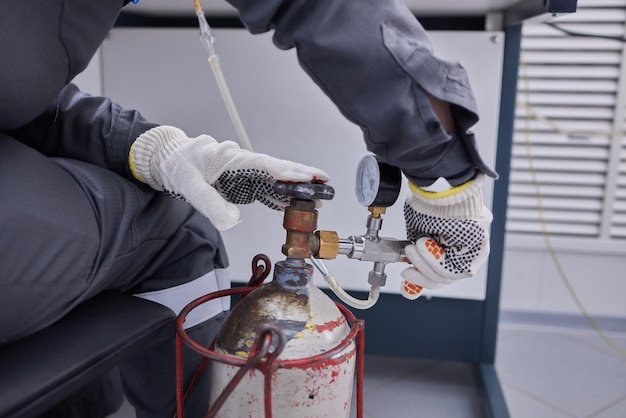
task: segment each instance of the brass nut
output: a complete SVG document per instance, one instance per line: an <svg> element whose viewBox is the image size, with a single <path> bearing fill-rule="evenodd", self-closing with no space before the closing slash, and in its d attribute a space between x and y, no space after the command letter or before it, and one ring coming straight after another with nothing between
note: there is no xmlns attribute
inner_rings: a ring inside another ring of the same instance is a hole
<svg viewBox="0 0 626 418"><path fill-rule="evenodd" d="M309 232L313 232L317 227L318 211L306 211L293 209L289 207L285 211L283 222L283 227L288 231Z"/></svg>
<svg viewBox="0 0 626 418"><path fill-rule="evenodd" d="M317 255L316 253L316 257L320 259L334 259L337 257L339 250L339 238L338 234L334 231L316 231L315 233L319 240L319 250Z"/></svg>
<svg viewBox="0 0 626 418"><path fill-rule="evenodd" d="M368 207L368 212L369 210L373 218L379 218L381 214L382 215L386 213L386 207L378 206L372 206Z"/></svg>

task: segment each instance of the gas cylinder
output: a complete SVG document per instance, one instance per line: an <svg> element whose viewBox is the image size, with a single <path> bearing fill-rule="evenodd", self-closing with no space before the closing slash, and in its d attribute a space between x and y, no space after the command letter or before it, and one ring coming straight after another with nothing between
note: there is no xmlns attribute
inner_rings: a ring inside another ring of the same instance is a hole
<svg viewBox="0 0 626 418"><path fill-rule="evenodd" d="M275 185L274 192L291 197L290 204L285 210L283 225L287 232L287 237L281 251L288 257L275 265L273 280L248 294L237 303L221 327L215 342L215 352L242 359L258 359L261 335L261 330L273 330L266 363L249 368L243 377L221 405L217 417L264 417L268 412L275 418L333 417L349 417L357 353L353 335L344 315L330 298L312 283L313 267L304 260L319 252L320 239L314 233L317 226L317 214L315 200L332 198L334 190L326 184L299 184L285 183ZM224 398L221 394L236 374L241 377L244 367L220 362L212 365L211 405L220 404ZM267 373L270 361L275 366L271 374Z"/></svg>
<svg viewBox="0 0 626 418"><path fill-rule="evenodd" d="M331 350L345 339L350 330L345 318L336 305L326 294L312 284L313 267L300 259L287 259L276 264L273 281L250 293L236 305L222 326L216 341L215 350L221 353L246 359L257 335L257 330L268 323L280 329L285 339L285 344L276 360L283 361L305 359ZM271 384L272 417L349 417L355 368L356 350L353 340L346 347L331 357L320 362L301 362L295 366L279 367L273 374ZM217 416L222 417L264 417L264 374L254 367L240 382L224 403ZM211 405L237 372L239 367L221 363L214 363L212 369Z"/></svg>

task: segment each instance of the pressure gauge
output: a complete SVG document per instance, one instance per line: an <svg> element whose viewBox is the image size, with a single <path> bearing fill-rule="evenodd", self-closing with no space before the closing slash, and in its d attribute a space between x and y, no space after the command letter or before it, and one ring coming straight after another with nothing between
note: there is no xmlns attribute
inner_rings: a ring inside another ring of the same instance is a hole
<svg viewBox="0 0 626 418"><path fill-rule="evenodd" d="M374 155L366 155L359 163L357 167L356 180L356 186L355 188L357 200L360 204L367 207L374 206L390 207L394 204L400 192L401 186L401 174L400 169L379 161Z"/></svg>

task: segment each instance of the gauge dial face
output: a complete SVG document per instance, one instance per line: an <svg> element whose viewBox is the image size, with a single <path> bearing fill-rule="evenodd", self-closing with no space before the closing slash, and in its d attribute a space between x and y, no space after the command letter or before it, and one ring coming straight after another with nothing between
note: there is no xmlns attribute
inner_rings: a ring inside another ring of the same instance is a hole
<svg viewBox="0 0 626 418"><path fill-rule="evenodd" d="M374 204L379 191L381 177L380 168L377 159L372 155L368 155L362 159L357 167L356 184L356 193L357 201L362 205L368 207Z"/></svg>

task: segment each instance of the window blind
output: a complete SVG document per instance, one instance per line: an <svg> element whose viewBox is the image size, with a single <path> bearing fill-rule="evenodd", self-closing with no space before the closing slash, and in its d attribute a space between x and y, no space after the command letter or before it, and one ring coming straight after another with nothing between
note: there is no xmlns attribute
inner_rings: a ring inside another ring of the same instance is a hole
<svg viewBox="0 0 626 418"><path fill-rule="evenodd" d="M579 0L577 13L556 19L548 24L528 24L523 27L515 125L513 143L507 221L507 234L537 236L542 234L543 224L550 235L557 237L592 239L626 239L626 142L623 133L626 129L626 119L624 112L625 92L623 39L626 20L626 0ZM573 36L571 32L579 34L601 35L597 37Z"/></svg>

